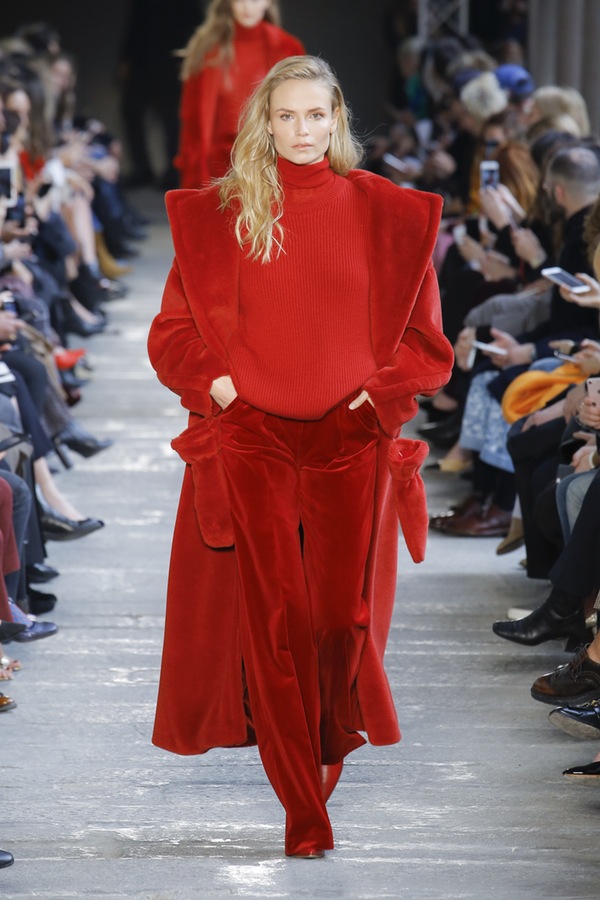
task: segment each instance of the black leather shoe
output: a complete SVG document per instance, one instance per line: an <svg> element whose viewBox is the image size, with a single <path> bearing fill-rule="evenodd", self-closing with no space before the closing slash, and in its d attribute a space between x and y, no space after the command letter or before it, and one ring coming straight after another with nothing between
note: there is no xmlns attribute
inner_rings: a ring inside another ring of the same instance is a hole
<svg viewBox="0 0 600 900"><path fill-rule="evenodd" d="M562 707L551 711L549 715L549 721L564 732L574 737L582 739L600 740L600 706L594 705L587 708Z"/></svg>
<svg viewBox="0 0 600 900"><path fill-rule="evenodd" d="M14 640L20 643L27 643L54 635L58 632L58 627L55 623L45 622L33 621L31 625L14 637Z"/></svg>
<svg viewBox="0 0 600 900"><path fill-rule="evenodd" d="M0 850L0 868L4 868L9 866L14 863L14 859L13 855L9 852L4 850Z"/></svg>
<svg viewBox="0 0 600 900"><path fill-rule="evenodd" d="M43 536L45 540L65 541L78 539L91 533L103 527L105 523L101 520L89 518L79 521L72 520L64 516L56 510L47 507L41 513L40 520Z"/></svg>
<svg viewBox="0 0 600 900"><path fill-rule="evenodd" d="M557 640L577 635L584 639L585 631L585 624L582 609L565 616L555 609L552 604L547 601L529 615L519 620L507 620L495 622L492 627L495 634L503 638L523 645L534 646L549 640Z"/></svg>
<svg viewBox="0 0 600 900"><path fill-rule="evenodd" d="M58 433L53 439L55 443L65 444L71 450L86 458L88 458L113 445L113 441L109 439L100 440L73 423Z"/></svg>
<svg viewBox="0 0 600 900"><path fill-rule="evenodd" d="M28 583L33 584L40 584L48 582L60 574L57 569L47 564L41 563L34 563L26 567L26 574Z"/></svg>
<svg viewBox="0 0 600 900"><path fill-rule="evenodd" d="M600 784L600 762L594 762L587 765L574 767L563 771L563 775L571 778L585 780L597 780Z"/></svg>
<svg viewBox="0 0 600 900"><path fill-rule="evenodd" d="M531 694L534 699L555 705L578 707L600 699L600 664L590 659L587 653L587 648L583 648L570 662L539 678L535 681L531 689Z"/></svg>
<svg viewBox="0 0 600 900"><path fill-rule="evenodd" d="M35 590L30 587L27 594L29 612L36 616L45 614L53 610L57 602L57 597L52 593L47 593Z"/></svg>
<svg viewBox="0 0 600 900"><path fill-rule="evenodd" d="M26 629L26 625L17 622L1 621L0 624L0 643L8 643L16 638L14 637Z"/></svg>

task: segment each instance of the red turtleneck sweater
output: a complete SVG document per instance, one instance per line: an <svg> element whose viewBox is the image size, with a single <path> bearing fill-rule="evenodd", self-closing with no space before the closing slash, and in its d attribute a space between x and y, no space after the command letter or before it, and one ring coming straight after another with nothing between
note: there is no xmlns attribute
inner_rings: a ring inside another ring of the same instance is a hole
<svg viewBox="0 0 600 900"><path fill-rule="evenodd" d="M230 151L239 129L239 119L242 108L247 99L267 73L270 67L265 25L263 21L253 28L246 28L235 23L233 46L234 55L231 67L222 70L214 127L213 144L209 164L212 177L223 176L230 166Z"/></svg>
<svg viewBox="0 0 600 900"><path fill-rule="evenodd" d="M366 236L367 200L352 182L333 173L326 158L320 163L302 166L280 159L279 169L284 191L284 212L281 223L284 230L283 251L266 264L243 257L240 270L239 305L239 325L228 349L233 380L241 399L262 410L294 419L316 419L361 387L377 369L370 341L369 299L369 273Z"/></svg>

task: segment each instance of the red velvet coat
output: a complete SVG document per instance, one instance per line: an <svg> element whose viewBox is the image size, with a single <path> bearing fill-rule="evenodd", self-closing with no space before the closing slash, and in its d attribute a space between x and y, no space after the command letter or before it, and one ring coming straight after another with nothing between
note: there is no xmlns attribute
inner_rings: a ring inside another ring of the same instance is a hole
<svg viewBox="0 0 600 900"><path fill-rule="evenodd" d="M183 82L180 106L180 126L179 151L174 164L180 171L180 183L182 188L196 188L209 183L212 174L207 166L212 147L219 91L223 74L223 67L209 64L216 54L214 50L208 57L208 62L196 73ZM300 41L280 28L268 22L264 22L267 64L264 75L279 61L289 56L304 55L305 49Z"/></svg>
<svg viewBox="0 0 600 900"><path fill-rule="evenodd" d="M219 452L219 409L208 393L214 378L228 373L226 346L237 324L240 250L230 227L229 217L218 210L218 194L214 186L200 191L176 191L166 195L176 256L165 290L161 312L154 320L149 337L149 356L161 382L180 396L183 406L190 411L189 426L172 444L187 463L172 547L162 667L153 742L180 755L200 753L216 746L246 745L255 741L245 710L238 622L236 561L224 477ZM438 229L441 201L437 196L401 189L370 173L355 171L348 175L368 197L371 335L378 371L365 385L377 409L381 430L372 542L366 571L365 596L370 607L371 622L355 687L355 726L375 744L394 743L401 737L383 662L396 588L398 514L413 560L423 559L427 522L424 492L418 469L428 450L422 442L397 437L402 425L416 413L415 395L434 392L448 381L454 354L442 333L437 281L430 260Z"/></svg>

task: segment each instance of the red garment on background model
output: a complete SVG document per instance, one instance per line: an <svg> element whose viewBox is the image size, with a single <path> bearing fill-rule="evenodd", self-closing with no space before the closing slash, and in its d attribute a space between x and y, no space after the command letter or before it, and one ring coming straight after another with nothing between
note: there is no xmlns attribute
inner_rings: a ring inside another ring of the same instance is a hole
<svg viewBox="0 0 600 900"><path fill-rule="evenodd" d="M223 176L229 167L231 146L237 134L239 117L243 104L274 64L287 57L306 53L302 43L296 38L269 22L264 21L253 28L247 29L236 23L233 45L234 57L231 66L226 68L215 62L218 55L218 48L210 50L202 67L183 82L180 109L180 126L179 151L174 164L181 174L181 188L197 188L208 183L211 178Z"/></svg>

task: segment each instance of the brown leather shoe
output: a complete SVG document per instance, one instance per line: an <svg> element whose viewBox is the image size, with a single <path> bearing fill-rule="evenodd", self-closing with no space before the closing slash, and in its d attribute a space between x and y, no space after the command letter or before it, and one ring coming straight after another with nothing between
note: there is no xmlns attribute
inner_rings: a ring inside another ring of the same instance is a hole
<svg viewBox="0 0 600 900"><path fill-rule="evenodd" d="M476 509L469 515L458 517L454 521L449 521L443 529L445 533L458 536L481 537L502 537L508 534L512 517L510 512L501 509L493 503L487 506Z"/></svg>
<svg viewBox="0 0 600 900"><path fill-rule="evenodd" d="M17 705L15 701L0 692L0 712L7 711L16 708Z"/></svg>
<svg viewBox="0 0 600 900"><path fill-rule="evenodd" d="M533 698L539 701L556 705L566 705L577 707L585 703L600 699L600 664L591 660L587 653L587 648L582 648L578 654L568 663L559 667L552 672L539 677L534 683L531 689L531 694Z"/></svg>
<svg viewBox="0 0 600 900"><path fill-rule="evenodd" d="M480 499L477 495L469 495L464 501L450 508L448 512L430 518L429 527L435 530L445 531L448 525L459 518L471 515L474 511L481 510L482 506Z"/></svg>

